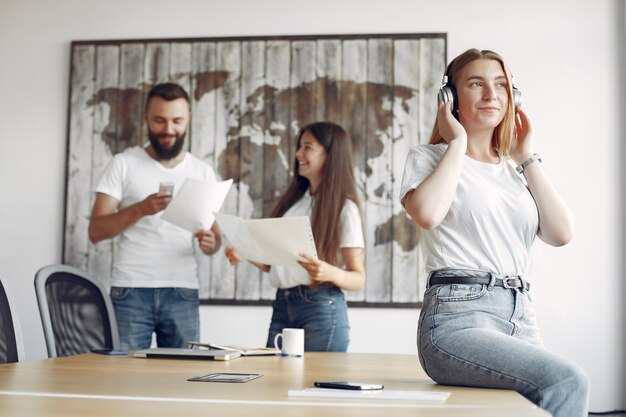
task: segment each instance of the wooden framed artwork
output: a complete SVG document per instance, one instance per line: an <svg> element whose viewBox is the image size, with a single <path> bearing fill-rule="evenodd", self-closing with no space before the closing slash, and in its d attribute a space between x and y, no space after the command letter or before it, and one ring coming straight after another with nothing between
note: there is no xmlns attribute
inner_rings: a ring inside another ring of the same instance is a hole
<svg viewBox="0 0 626 417"><path fill-rule="evenodd" d="M446 63L446 34L386 34L382 35L344 35L92 41L72 41L69 109L66 211L63 262L92 273L107 285L115 252L113 239L91 245L87 232L95 185L112 156L130 146L141 145L147 139L141 116L146 93L154 83L169 81L181 84L191 95L192 118L187 134L187 150L212 165L220 179L234 178L234 185L221 211L245 218L267 217L290 179L295 149L295 136L300 127L313 121L328 120L341 124L352 137L356 175L363 211L367 246L366 259L367 280L364 290L346 293L351 306L407 307L419 305L425 283L415 229L399 202L399 191L405 159L410 147L427 142L436 114L436 95ZM221 252L211 257L197 255L201 302L206 303L245 304L268 304L276 293L259 271L249 265L231 266Z"/></svg>

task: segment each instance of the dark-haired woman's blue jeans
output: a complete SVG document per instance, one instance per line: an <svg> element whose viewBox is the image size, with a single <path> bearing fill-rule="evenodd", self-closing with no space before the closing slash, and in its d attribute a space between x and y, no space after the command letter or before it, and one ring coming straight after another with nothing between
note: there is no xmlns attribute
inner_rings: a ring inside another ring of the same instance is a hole
<svg viewBox="0 0 626 417"><path fill-rule="evenodd" d="M418 327L418 348L420 361L427 374L435 381L442 384L507 389L515 390L556 417L586 417L589 391L588 378L578 366L546 350L539 335L534 309L528 291L481 285L446 284L430 286L425 293Z"/></svg>
<svg viewBox="0 0 626 417"><path fill-rule="evenodd" d="M349 342L349 326L347 314L347 304L342 290L332 285L320 285L314 288L303 286L277 290L275 300L273 304L273 312L268 335L267 346L273 347L275 335L281 332L283 328L303 328L305 332L305 351L323 351L346 352Z"/></svg>

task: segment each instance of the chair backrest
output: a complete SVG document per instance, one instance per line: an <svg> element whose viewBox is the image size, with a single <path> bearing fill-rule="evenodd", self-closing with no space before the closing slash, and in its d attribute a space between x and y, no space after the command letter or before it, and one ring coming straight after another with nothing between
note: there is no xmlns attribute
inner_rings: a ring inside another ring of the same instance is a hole
<svg viewBox="0 0 626 417"><path fill-rule="evenodd" d="M23 357L23 350L22 337L16 310L12 299L12 295L7 282L0 277L0 364L16 362Z"/></svg>
<svg viewBox="0 0 626 417"><path fill-rule="evenodd" d="M64 357L88 352L92 349L119 349L119 336L112 303L106 289L100 282L78 269L67 265L50 265L39 270L35 277L35 288L49 357Z"/></svg>

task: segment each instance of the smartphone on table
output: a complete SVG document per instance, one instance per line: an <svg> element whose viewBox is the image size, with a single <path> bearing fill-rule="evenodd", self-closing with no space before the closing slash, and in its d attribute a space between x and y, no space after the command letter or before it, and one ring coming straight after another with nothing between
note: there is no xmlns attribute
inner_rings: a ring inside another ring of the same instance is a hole
<svg viewBox="0 0 626 417"><path fill-rule="evenodd" d="M314 386L321 388L341 389L352 390L380 390L384 388L383 384L363 383L352 382L342 381L318 381L314 382Z"/></svg>

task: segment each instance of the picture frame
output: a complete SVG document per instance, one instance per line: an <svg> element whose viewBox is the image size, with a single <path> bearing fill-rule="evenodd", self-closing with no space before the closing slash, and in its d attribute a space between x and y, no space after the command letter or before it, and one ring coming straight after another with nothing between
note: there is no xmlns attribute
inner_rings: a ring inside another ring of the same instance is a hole
<svg viewBox="0 0 626 417"><path fill-rule="evenodd" d="M352 138L356 180L362 204L366 247L366 283L364 289L345 293L351 307L419 307L426 282L415 227L400 205L399 192L406 155L411 147L427 142L436 116L436 96L446 64L447 35L443 33L275 36L73 41L71 45L66 203L63 262L89 272L108 286L115 253L115 238L91 245L87 231L98 179L113 156L129 147L141 145L147 140L142 115L145 97L152 84L169 81L182 85L190 94L192 115L186 139L187 150L211 165L220 179L233 178L234 184L221 211L247 218L267 217L290 180L295 150L295 137L300 127L313 121L328 120L341 124ZM261 272L248 264L231 266L221 251L210 257L197 253L200 302L207 304L263 305L271 303L275 292Z"/></svg>

